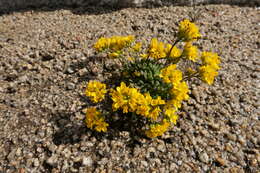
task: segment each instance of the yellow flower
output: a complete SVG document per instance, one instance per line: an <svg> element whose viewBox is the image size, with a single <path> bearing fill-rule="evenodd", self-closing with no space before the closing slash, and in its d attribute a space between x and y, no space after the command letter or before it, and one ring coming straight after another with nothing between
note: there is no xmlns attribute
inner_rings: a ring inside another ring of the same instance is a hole
<svg viewBox="0 0 260 173"><path fill-rule="evenodd" d="M154 37L151 41L150 45L147 52L148 56L149 57L157 59L161 58L165 58L166 56L164 45L162 42L157 42L159 41L155 38Z"/></svg>
<svg viewBox="0 0 260 173"><path fill-rule="evenodd" d="M134 75L138 77L142 74L139 72L135 71L134 74Z"/></svg>
<svg viewBox="0 0 260 173"><path fill-rule="evenodd" d="M107 130L108 122L107 124L104 120L104 118L101 118L97 120L96 123L95 130L99 132L103 132L101 131L106 132Z"/></svg>
<svg viewBox="0 0 260 173"><path fill-rule="evenodd" d="M136 111L137 114L140 115L147 117L148 117L151 109L150 104L152 100L152 98L149 93L145 93L144 95L140 94L143 95L139 97L138 104Z"/></svg>
<svg viewBox="0 0 260 173"><path fill-rule="evenodd" d="M139 52L141 50L142 44L143 43L139 42L135 44L132 48L134 51Z"/></svg>
<svg viewBox="0 0 260 173"><path fill-rule="evenodd" d="M171 90L172 100L170 100L171 104L173 104L176 109L177 107L177 109L181 107L181 104L183 100L188 100L189 98L188 92L189 92L188 86L186 82L182 81L184 82L181 82L173 86L173 88Z"/></svg>
<svg viewBox="0 0 260 173"><path fill-rule="evenodd" d="M201 36L201 33L200 35L199 30L197 26L193 23L186 19L182 21L181 21L179 26L178 37L180 40L187 41L191 41L195 40Z"/></svg>
<svg viewBox="0 0 260 173"><path fill-rule="evenodd" d="M125 37L125 41L127 44L132 43L135 39L136 38L132 35L127 36Z"/></svg>
<svg viewBox="0 0 260 173"><path fill-rule="evenodd" d="M155 99L152 98L149 93L145 93L144 95L140 96L139 95L138 102L136 110L136 114L141 115L145 117L149 118L153 120L157 120L158 117L161 111L160 107L158 106L165 104L165 101L160 98L162 97L159 96Z"/></svg>
<svg viewBox="0 0 260 173"><path fill-rule="evenodd" d="M146 136L150 138L154 138L158 136L161 136L163 133L167 131L170 125L170 123L165 120L164 119L161 123L155 124L150 125L150 129L145 131Z"/></svg>
<svg viewBox="0 0 260 173"><path fill-rule="evenodd" d="M150 111L148 116L147 117L152 119L152 120L156 121L161 111L160 107L156 106L158 107L153 108L152 111Z"/></svg>
<svg viewBox="0 0 260 173"><path fill-rule="evenodd" d="M142 96L142 94L135 88L131 88L127 87L125 83L123 82L122 81L120 86L115 89L117 90L112 89L110 93L113 102L112 107L114 111L115 111L120 108L123 109L123 113L132 112L133 112L137 109L137 105L139 101L139 100Z"/></svg>
<svg viewBox="0 0 260 173"><path fill-rule="evenodd" d="M199 69L200 77L201 75L201 80L205 82L210 85L214 82L214 78L218 75L218 73L213 67L209 65L204 65L206 66L201 66Z"/></svg>
<svg viewBox="0 0 260 173"><path fill-rule="evenodd" d="M132 62L132 60L133 62L135 58L131 57L128 57L127 60Z"/></svg>
<svg viewBox="0 0 260 173"><path fill-rule="evenodd" d="M100 51L104 50L104 49L109 47L108 39L103 37L99 38L99 40L94 44L94 48L98 51Z"/></svg>
<svg viewBox="0 0 260 173"><path fill-rule="evenodd" d="M101 113L97 111L95 107L90 107L92 108L88 108L86 111L86 120L85 120L87 127L92 129L95 123L94 124L95 117L96 117Z"/></svg>
<svg viewBox="0 0 260 173"><path fill-rule="evenodd" d="M86 96L90 97L91 101L94 101L92 102L97 103L101 101L105 98L105 95L107 91L106 89L106 85L98 81L90 81L88 84L85 92Z"/></svg>
<svg viewBox="0 0 260 173"><path fill-rule="evenodd" d="M175 125L176 125L178 119L178 115L176 113L177 109L176 108L169 104L168 104L164 106L164 116L165 114L168 120L169 118L169 121Z"/></svg>
<svg viewBox="0 0 260 173"><path fill-rule="evenodd" d="M113 50L117 51L122 49L126 47L131 43L134 41L134 36L130 35L128 36L117 36L111 37L111 41L110 48Z"/></svg>
<svg viewBox="0 0 260 173"><path fill-rule="evenodd" d="M183 100L178 100L174 98L170 100L169 99L167 103L177 109L179 109L181 107L182 101Z"/></svg>
<svg viewBox="0 0 260 173"><path fill-rule="evenodd" d="M170 50L171 50L171 52L169 56L171 58L177 58L181 56L181 50L179 49L175 46L174 45L173 49L171 44L167 44L166 46L165 53L166 51L166 55L168 55ZM172 47L172 51L171 49Z"/></svg>
<svg viewBox="0 0 260 173"><path fill-rule="evenodd" d="M145 116L147 117L149 114L151 108L146 104L142 104L138 105L136 110L136 114L140 115Z"/></svg>
<svg viewBox="0 0 260 173"><path fill-rule="evenodd" d="M134 36L130 35L128 36L115 36L108 38L102 37L94 44L94 48L98 51L102 51L109 48L110 49L114 52L121 50L126 47L130 45L134 40Z"/></svg>
<svg viewBox="0 0 260 173"><path fill-rule="evenodd" d="M188 67L186 72L188 76L190 76L196 73L197 72L193 69L189 67Z"/></svg>
<svg viewBox="0 0 260 173"><path fill-rule="evenodd" d="M197 47L192 45L192 42L186 42L185 47L184 45L184 49L182 55L183 56L190 60L194 62L196 62L196 61L198 57L198 51Z"/></svg>
<svg viewBox="0 0 260 173"><path fill-rule="evenodd" d="M156 99L152 99L151 101L151 105L154 106L161 105L165 104L165 101L160 98L162 97L158 96Z"/></svg>
<svg viewBox="0 0 260 173"><path fill-rule="evenodd" d="M111 52L113 53L109 53L108 56L110 58L115 58L119 57L120 54L117 52Z"/></svg>
<svg viewBox="0 0 260 173"><path fill-rule="evenodd" d="M148 58L148 54L140 54L140 57L144 59Z"/></svg>
<svg viewBox="0 0 260 173"><path fill-rule="evenodd" d="M175 83L179 83L182 79L182 72L179 70L175 68L177 67L176 64L172 64L167 67L162 69L161 72L160 77L164 79L162 80L167 83L172 83L174 85Z"/></svg>
<svg viewBox="0 0 260 173"><path fill-rule="evenodd" d="M104 132L108 131L107 130L107 128L108 124L104 121L104 118L99 111L97 111L95 107L91 107L86 110L86 117L85 122L88 128L93 129L94 129L99 132L103 131Z"/></svg>
<svg viewBox="0 0 260 173"><path fill-rule="evenodd" d="M217 70L220 69L219 64L220 64L220 60L218 55L216 53L208 52L203 52L201 57L202 63L203 64L199 69L200 76L202 81L203 81L210 85L214 82L214 79L218 74Z"/></svg>
<svg viewBox="0 0 260 173"><path fill-rule="evenodd" d="M216 70L220 69L219 64L220 64L220 60L218 55L216 53L210 52L202 52L201 60L202 60L203 65L208 65L212 67L212 68Z"/></svg>

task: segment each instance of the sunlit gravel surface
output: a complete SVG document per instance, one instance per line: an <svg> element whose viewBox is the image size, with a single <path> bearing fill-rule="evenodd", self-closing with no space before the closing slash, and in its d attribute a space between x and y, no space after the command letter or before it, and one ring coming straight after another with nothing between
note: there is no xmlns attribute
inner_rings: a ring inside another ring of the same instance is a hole
<svg viewBox="0 0 260 173"><path fill-rule="evenodd" d="M180 21L188 16L193 9L188 7L133 8L114 10L96 8L80 9L40 10L20 12L0 16L0 172L9 173L14 172L29 173L50 172L54 173L65 172L162 172L221 172L250 172L255 173L259 171L260 157L259 84L260 56L260 13L259 8L222 5L213 5L197 7L199 16L197 23L205 39L198 41L198 46L204 51L215 51L221 56L221 69L217 78L211 87L196 80L190 87L190 100L183 105L178 123L163 136L152 140L136 134L132 134L125 128L112 127L107 134L94 133L85 127L83 109L92 104L84 96L84 89L87 82L92 79L98 79L104 81L107 75L100 65L100 61L92 48L93 43L101 36L125 35L132 34L138 39L148 43L153 36L164 42L174 41L174 34Z"/></svg>

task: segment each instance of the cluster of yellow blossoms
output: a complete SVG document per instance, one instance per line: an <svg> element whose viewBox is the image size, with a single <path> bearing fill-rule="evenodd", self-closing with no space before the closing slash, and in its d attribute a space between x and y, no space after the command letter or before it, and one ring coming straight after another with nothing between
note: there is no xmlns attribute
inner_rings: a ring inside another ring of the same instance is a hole
<svg viewBox="0 0 260 173"><path fill-rule="evenodd" d="M177 58L181 56L182 54L181 50L175 46L173 48L171 44L166 44L157 40L157 38L153 38L151 41L149 46L147 50L147 53L142 55L143 58L150 58L159 59L166 58L169 54L169 58Z"/></svg>
<svg viewBox="0 0 260 173"><path fill-rule="evenodd" d="M142 94L135 88L131 88L126 86L125 82L121 82L121 85L114 90L112 89L110 95L111 93L111 99L113 100L113 104L112 106L114 111L118 110L120 107L123 111L123 113L134 112L139 115L146 116L144 117L150 118L153 120L157 120L157 116L158 117L161 110L159 106L165 104L165 103L164 99L163 101L160 96L153 100L149 93Z"/></svg>
<svg viewBox="0 0 260 173"><path fill-rule="evenodd" d="M149 130L145 131L146 136L152 138L156 138L154 137L160 136L167 131L170 125L171 124L167 121L162 121L161 123L153 124L151 125Z"/></svg>
<svg viewBox="0 0 260 173"><path fill-rule="evenodd" d="M201 35L199 32L199 28L193 23L186 19L182 21L181 21L179 26L178 37L180 40L185 41L194 41L198 39L198 38L202 36Z"/></svg>
<svg viewBox="0 0 260 173"><path fill-rule="evenodd" d="M167 67L162 69L161 72L160 76L164 81L166 83L170 83L174 84L179 83L182 79L182 73L181 71L177 69L177 65L176 64L172 64L168 66Z"/></svg>
<svg viewBox="0 0 260 173"><path fill-rule="evenodd" d="M221 68L219 66L220 62L219 57L216 53L208 52L203 52L201 58L203 65L199 68L199 72L202 80L210 85L213 83L215 76L219 75L218 74L217 70Z"/></svg>
<svg viewBox="0 0 260 173"><path fill-rule="evenodd" d="M105 98L105 95L107 91L106 89L106 85L101 83L98 81L90 81L87 86L87 88L85 92L86 96L90 97L91 101L94 101L92 102L97 103L101 101Z"/></svg>
<svg viewBox="0 0 260 173"><path fill-rule="evenodd" d="M101 131L106 132L107 130L108 123L105 122L105 119L99 111L97 111L95 107L91 107L86 110L86 120L85 120L87 127L91 129L95 129L96 131L101 132Z"/></svg>
<svg viewBox="0 0 260 173"><path fill-rule="evenodd" d="M106 50L109 50L108 55L108 57L112 58L116 58L120 56L123 52L122 50L125 48L130 47L131 44L134 40L134 36L130 35L128 36L115 36L107 38L103 37L102 37L94 44L94 48L99 52ZM137 52L140 51L142 44L140 43L136 43L132 48L132 50Z"/></svg>
<svg viewBox="0 0 260 173"><path fill-rule="evenodd" d="M165 132L171 123L176 124L178 117L175 113L178 108L174 107L173 100L167 102L161 99L160 95L155 99L152 98L148 92L143 94L135 88L127 87L125 83L122 81L120 86L116 87L116 89L111 89L110 92L111 98L113 102L112 109L113 107L113 111L117 111L118 109L122 109L123 113L134 112L138 115L144 116L152 121L157 121L160 114L164 113L165 117L161 124L157 122L155 126L153 123L148 131L144 132L150 137L154 137L160 135ZM107 127L108 125L105 121L104 116L98 111L93 107L86 110L86 123L88 128L94 129L97 131L103 131L103 132L107 131ZM89 81L86 91L87 96L89 96L93 102L97 103L103 100L107 91L103 90L106 88L105 84L97 81ZM173 89L173 92L178 93L173 95L173 98L179 99L178 92L181 93L182 91Z"/></svg>
<svg viewBox="0 0 260 173"><path fill-rule="evenodd" d="M125 47L134 41L134 36L130 35L128 36L115 36L108 38L102 37L94 44L94 48L99 52L104 50L105 49L110 49L116 51L123 49Z"/></svg>
<svg viewBox="0 0 260 173"><path fill-rule="evenodd" d="M198 51L197 47L192 45L192 42L186 42L185 47L184 45L183 56L190 60L194 62L196 62L196 61L198 58Z"/></svg>
<svg viewBox="0 0 260 173"><path fill-rule="evenodd" d="M170 125L170 123L176 124L178 117L176 112L180 106L182 100L187 99L187 95L188 90L182 90L182 84L173 89L173 100L166 101L161 99L160 95L155 99L152 98L149 93L142 94L135 88L131 88L126 86L126 85L123 81L120 86L116 88L116 90L111 89L111 99L114 101L112 106L114 111L115 111L121 108L123 111L123 113L134 112L138 115L144 116L152 121L156 121L160 115L164 116L163 120L159 123L151 124L149 129L145 132L148 137L154 137L162 135L166 131ZM178 102L178 106L175 107L173 102Z"/></svg>
<svg viewBox="0 0 260 173"><path fill-rule="evenodd" d="M175 47L177 46L173 46L170 44L165 44L162 42L157 42L159 41L155 38L154 37L151 41L151 42L147 51L147 53L142 55L143 58L152 58L156 59L169 58L175 59L180 58L186 58L194 62L198 59L198 51L197 47L192 45L192 41L186 42L186 43L182 52L179 48Z"/></svg>
<svg viewBox="0 0 260 173"><path fill-rule="evenodd" d="M171 83L173 87L172 86L171 92L171 96L172 94L173 98L170 102L176 109L180 108L182 100L188 100L189 98L188 93L189 91L188 86L186 82L182 81L182 73L180 70L176 69L176 64L172 64L162 70L160 76L166 83Z"/></svg>
<svg viewBox="0 0 260 173"><path fill-rule="evenodd" d="M181 106L182 102L189 99L189 90L188 85L184 80L190 77L198 77L203 81L211 85L218 73L220 61L218 56L216 53L208 52L203 52L200 54L197 47L193 45L194 41L201 37L198 27L193 23L188 20L183 20L180 24L176 42L172 44L166 44L157 40L156 38L153 38L144 54L141 54L137 57L124 57L123 54L127 47L130 52L140 52L142 47L141 42L133 44L134 40L134 36L115 36L108 38L102 37L95 43L94 47L98 52L107 51L109 58L122 58L129 59L133 62L141 57L145 61L150 58L157 60L164 58L166 59L167 65L163 68L160 67L159 74L160 79L166 84L170 86L170 89L166 88L169 96L162 95L155 98L153 94L148 92L143 93L137 88L127 86L127 84L123 82L114 89L110 89L109 94L112 101L112 107L113 111L121 110L125 114L130 112L135 115L139 115L147 119L150 124L148 129L146 129L145 133L148 137L153 138L161 135L168 130L171 124L176 124L178 117L177 113ZM88 128L93 129L99 132L106 132L109 124L105 122L105 116L94 107L86 109L86 124ZM98 81L90 81L87 86L85 93L90 99L92 102L97 103L103 101L107 93L106 85ZM185 73L178 69L176 64L182 59L191 61L197 65L201 65L196 69L189 68ZM139 79L143 72L133 69L134 76ZM175 46L178 42L184 42L182 50Z"/></svg>

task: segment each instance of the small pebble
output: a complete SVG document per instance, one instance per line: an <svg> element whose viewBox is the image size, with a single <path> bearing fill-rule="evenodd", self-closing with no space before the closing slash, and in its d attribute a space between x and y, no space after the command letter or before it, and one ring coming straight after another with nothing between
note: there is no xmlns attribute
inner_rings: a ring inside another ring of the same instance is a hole
<svg viewBox="0 0 260 173"><path fill-rule="evenodd" d="M208 157L207 153L204 152L200 154L199 157L200 161L205 162L203 163L208 163L209 161L209 155Z"/></svg>
<svg viewBox="0 0 260 173"><path fill-rule="evenodd" d="M225 166L227 163L227 161L225 159L218 157L216 158L216 162L220 164L221 166Z"/></svg>
<svg viewBox="0 0 260 173"><path fill-rule="evenodd" d="M48 164L53 167L55 167L57 163L58 159L57 155L53 155L47 159L46 162Z"/></svg>
<svg viewBox="0 0 260 173"><path fill-rule="evenodd" d="M92 166L93 162L92 158L90 156L88 157L83 157L82 161L82 165L90 167Z"/></svg>
<svg viewBox="0 0 260 173"><path fill-rule="evenodd" d="M35 167L39 167L40 164L38 159L36 157L33 162L33 164Z"/></svg>

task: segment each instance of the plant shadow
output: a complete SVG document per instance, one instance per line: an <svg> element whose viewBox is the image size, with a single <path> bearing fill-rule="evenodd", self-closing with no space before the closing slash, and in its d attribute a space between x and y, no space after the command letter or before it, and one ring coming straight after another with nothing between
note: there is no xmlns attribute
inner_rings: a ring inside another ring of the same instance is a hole
<svg viewBox="0 0 260 173"><path fill-rule="evenodd" d="M87 132L87 129L85 128L83 123L79 124L75 123L71 121L71 117L74 116L73 113L65 112L59 112L55 114L49 121L54 122L54 124L58 127L58 131L54 133L53 138L53 142L55 145L68 144L74 144L80 142L81 138L82 135Z"/></svg>
<svg viewBox="0 0 260 173"><path fill-rule="evenodd" d="M69 112L65 112L61 111L54 114L49 120L49 122L54 122L54 124L58 130L52 135L52 140L55 145L68 144L72 145L78 143L82 141L87 134L88 138L95 137L96 140L101 141L104 139L114 140L119 138L125 141L127 146L131 147L135 147L137 145L141 145L143 139L149 139L145 135L141 133L134 127L132 122L129 116L124 115L123 117L119 117L119 113L116 119L115 116L109 120L109 126L108 131L104 133L102 132L97 132L93 130L87 128L84 121L73 121L71 117L75 117L75 113ZM86 101L88 99L81 95L82 100ZM125 131L128 135L122 135ZM86 104L85 108L88 106ZM83 108L84 110L84 105Z"/></svg>

